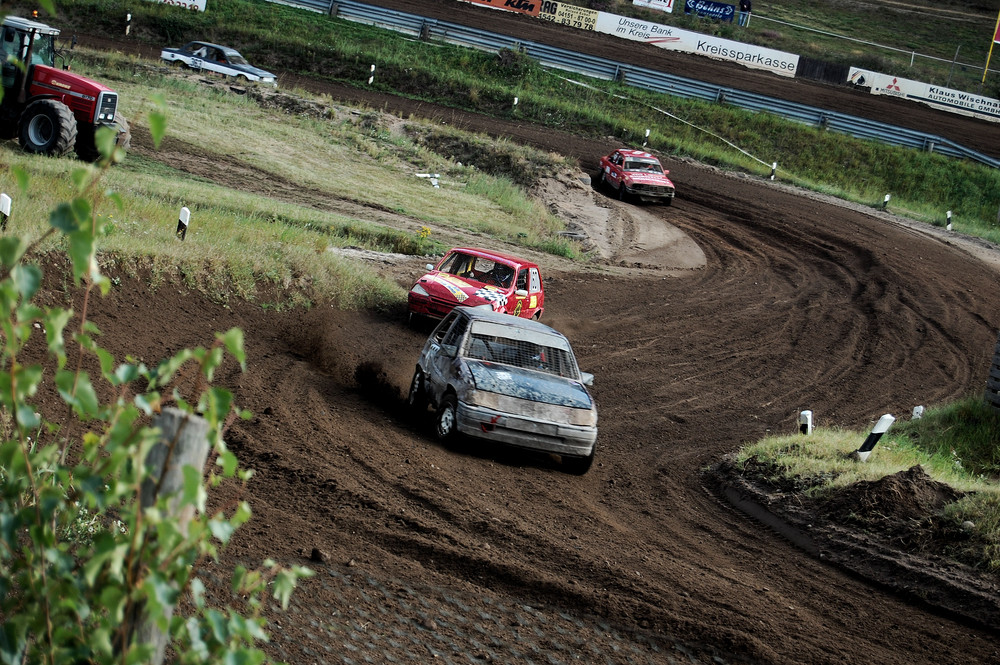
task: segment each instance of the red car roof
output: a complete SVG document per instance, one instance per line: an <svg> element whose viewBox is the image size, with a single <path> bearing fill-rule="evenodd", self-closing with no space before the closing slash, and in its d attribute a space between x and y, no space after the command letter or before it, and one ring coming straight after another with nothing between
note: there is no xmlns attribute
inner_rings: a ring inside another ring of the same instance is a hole
<svg viewBox="0 0 1000 665"><path fill-rule="evenodd" d="M482 257L492 260L496 260L518 266L525 267L538 267L536 263L504 253L480 248L462 247L455 247L448 251L445 255L455 252L461 252Z"/></svg>
<svg viewBox="0 0 1000 665"><path fill-rule="evenodd" d="M653 159L659 161L655 156L647 152L641 150L631 149L621 149L617 151L625 156L629 157L636 157L640 158Z"/></svg>

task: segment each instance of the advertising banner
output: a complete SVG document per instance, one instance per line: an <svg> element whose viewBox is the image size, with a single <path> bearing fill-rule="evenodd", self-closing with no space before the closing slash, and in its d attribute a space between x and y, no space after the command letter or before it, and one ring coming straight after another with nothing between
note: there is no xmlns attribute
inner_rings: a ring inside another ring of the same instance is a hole
<svg viewBox="0 0 1000 665"><path fill-rule="evenodd" d="M736 13L736 6L711 0L685 0L684 10L686 14L693 14L726 22L732 22Z"/></svg>
<svg viewBox="0 0 1000 665"><path fill-rule="evenodd" d="M466 0L469 2L503 10L521 13L536 17L539 15L541 0Z"/></svg>
<svg viewBox="0 0 1000 665"><path fill-rule="evenodd" d="M197 11L206 11L206 4L207 0L148 0L150 1Z"/></svg>
<svg viewBox="0 0 1000 665"><path fill-rule="evenodd" d="M553 0L541 0L538 18L581 29L594 30L597 21L598 11L584 8Z"/></svg>
<svg viewBox="0 0 1000 665"><path fill-rule="evenodd" d="M749 68L765 70L787 77L794 77L799 59L798 55L693 32L637 19L600 12L594 30L618 37L648 43L661 48L696 54L737 63Z"/></svg>
<svg viewBox="0 0 1000 665"><path fill-rule="evenodd" d="M1000 100L965 92L852 67L849 73L849 82L859 87L870 88L871 94L892 96L929 105L938 109L975 117L995 122L1000 122Z"/></svg>
<svg viewBox="0 0 1000 665"><path fill-rule="evenodd" d="M639 6L660 11L667 13L672 13L673 9L673 0L633 0L633 5Z"/></svg>

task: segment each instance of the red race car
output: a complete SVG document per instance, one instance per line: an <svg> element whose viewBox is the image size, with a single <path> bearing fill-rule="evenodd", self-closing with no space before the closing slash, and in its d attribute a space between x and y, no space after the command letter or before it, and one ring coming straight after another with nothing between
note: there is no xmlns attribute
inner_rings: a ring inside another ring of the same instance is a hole
<svg viewBox="0 0 1000 665"><path fill-rule="evenodd" d="M635 197L643 201L663 203L670 206L675 195L675 186L656 157L642 150L620 149L600 159L599 185L607 185L616 190L619 199L625 200L627 196Z"/></svg>
<svg viewBox="0 0 1000 665"><path fill-rule="evenodd" d="M544 293L540 270L537 264L508 255L478 248L453 248L435 265L427 264L428 273L419 278L408 293L408 309L411 321L416 317L442 318L456 306L479 307L526 318L539 318L544 308Z"/></svg>

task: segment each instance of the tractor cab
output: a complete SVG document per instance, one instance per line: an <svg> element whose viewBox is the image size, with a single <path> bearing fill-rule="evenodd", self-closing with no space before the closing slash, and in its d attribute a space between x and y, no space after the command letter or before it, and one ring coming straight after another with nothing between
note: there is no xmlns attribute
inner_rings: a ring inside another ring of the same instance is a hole
<svg viewBox="0 0 1000 665"><path fill-rule="evenodd" d="M5 72L7 64L13 64L12 58L28 64L41 64L54 66L56 53L55 38L59 34L59 30L36 21L17 17L7 17L0 28L0 45L4 58L4 66ZM28 62L28 48L31 48L31 58Z"/></svg>

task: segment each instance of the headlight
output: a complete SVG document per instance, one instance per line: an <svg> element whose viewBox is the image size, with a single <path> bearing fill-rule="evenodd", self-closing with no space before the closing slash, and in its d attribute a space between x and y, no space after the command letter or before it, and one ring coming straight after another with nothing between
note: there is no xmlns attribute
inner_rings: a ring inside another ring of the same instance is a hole
<svg viewBox="0 0 1000 665"><path fill-rule="evenodd" d="M467 391L464 396L464 401L468 404L498 410L499 406L498 401L498 395L495 393L472 389Z"/></svg>
<svg viewBox="0 0 1000 665"><path fill-rule="evenodd" d="M581 409L573 409L570 421L573 425L588 427L596 427L598 420L596 408L587 410Z"/></svg>
<svg viewBox="0 0 1000 665"><path fill-rule="evenodd" d="M421 296L428 296L428 292L418 283L411 288L410 293Z"/></svg>

